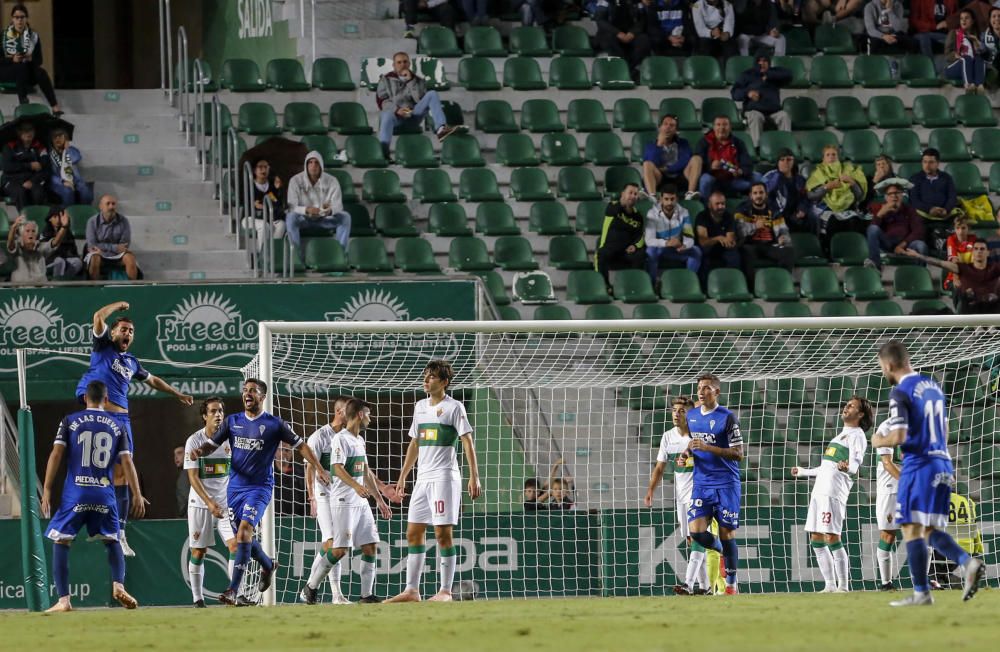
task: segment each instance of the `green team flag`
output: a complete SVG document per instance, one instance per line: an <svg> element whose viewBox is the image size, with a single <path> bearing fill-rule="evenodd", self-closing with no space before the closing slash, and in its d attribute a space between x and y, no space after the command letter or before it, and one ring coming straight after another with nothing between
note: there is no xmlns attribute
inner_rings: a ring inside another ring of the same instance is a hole
<svg viewBox="0 0 1000 652"><path fill-rule="evenodd" d="M37 483L34 442L33 420L31 410L21 409L18 413L18 428L20 456L21 496L21 517L20 521L22 562L26 605L29 611L41 611L49 608L50 604L48 574L40 523L40 506L37 493Z"/></svg>

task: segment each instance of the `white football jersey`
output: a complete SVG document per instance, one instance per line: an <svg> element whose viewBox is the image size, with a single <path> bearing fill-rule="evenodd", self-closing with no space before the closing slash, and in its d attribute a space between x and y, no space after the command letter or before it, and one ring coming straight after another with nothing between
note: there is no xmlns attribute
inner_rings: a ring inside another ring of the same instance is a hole
<svg viewBox="0 0 1000 652"><path fill-rule="evenodd" d="M891 455L898 467L899 463L896 459L894 448L889 447L876 448L877 481L876 482L877 495L884 495L897 493L898 479L893 477L885 468L881 460L881 455ZM877 430L878 435L884 436L888 435L890 430L888 420L880 424Z"/></svg>
<svg viewBox="0 0 1000 652"><path fill-rule="evenodd" d="M447 394L437 405L430 405L430 398L423 399L415 405L414 416L409 432L409 437L418 441L417 481L462 480L457 458L457 447L460 437L472 434L472 429L464 405Z"/></svg>
<svg viewBox="0 0 1000 652"><path fill-rule="evenodd" d="M183 470L198 469L198 475L208 495L220 506L226 506L231 460L231 450L228 441L208 455L201 456L196 460L190 460L191 453L210 441L204 428L192 434L186 441ZM205 503L192 486L189 492L189 507L207 508Z"/></svg>
<svg viewBox="0 0 1000 652"><path fill-rule="evenodd" d="M355 489L336 476L333 470L334 465L340 464L353 479L360 484L365 485L364 479L366 463L366 451L364 439L345 428L333 436L331 443L330 464L331 476L330 503L332 507L341 506L368 506L368 500L358 495Z"/></svg>
<svg viewBox="0 0 1000 652"><path fill-rule="evenodd" d="M309 436L306 443L320 462L320 466L330 471L332 476L331 454L332 450L332 442L336 433L330 424L326 424L315 431ZM314 474L314 479L313 483L314 495L319 498L325 498L328 496L329 488L323 485L319 480L318 476Z"/></svg>
<svg viewBox="0 0 1000 652"><path fill-rule="evenodd" d="M821 463L816 476L816 480L812 494L832 497L846 503L855 479L852 475L837 468L840 461L848 461L850 470L856 474L862 463L868 443L864 431L857 427L846 427L825 447Z"/></svg>
<svg viewBox="0 0 1000 652"><path fill-rule="evenodd" d="M656 460L670 465L674 472L675 499L677 503L690 503L692 494L693 486L694 456L689 456L685 466L678 466L675 458L688 448L691 437L681 434L679 428L675 427L663 433Z"/></svg>

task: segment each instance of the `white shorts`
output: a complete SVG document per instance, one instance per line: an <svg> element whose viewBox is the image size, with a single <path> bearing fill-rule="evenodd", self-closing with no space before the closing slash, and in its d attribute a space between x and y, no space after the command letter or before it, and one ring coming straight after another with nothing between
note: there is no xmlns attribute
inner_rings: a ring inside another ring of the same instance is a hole
<svg viewBox="0 0 1000 652"><path fill-rule="evenodd" d="M686 538L690 536L689 523L687 513L691 506L691 502L676 501L677 518L681 535Z"/></svg>
<svg viewBox="0 0 1000 652"><path fill-rule="evenodd" d="M336 505L330 509L330 517L332 522L333 532L333 548L346 548L351 549L368 544L379 542L379 537L371 508L366 504L362 505L348 506Z"/></svg>
<svg viewBox="0 0 1000 652"><path fill-rule="evenodd" d="M317 496L316 500L317 508L317 515L316 519L321 533L321 541L325 542L332 539L334 535L334 530L331 511L329 496Z"/></svg>
<svg viewBox="0 0 1000 652"><path fill-rule="evenodd" d="M188 510L189 542L189 548L208 548L215 545L215 529L224 542L235 538L231 523L228 517L218 518L214 517L208 509L189 505Z"/></svg>
<svg viewBox="0 0 1000 652"><path fill-rule="evenodd" d="M813 495L810 501L805 529L805 532L841 535L846 513L846 504L839 501L829 496L821 496Z"/></svg>
<svg viewBox="0 0 1000 652"><path fill-rule="evenodd" d="M897 500L897 494L895 493L877 494L876 501L876 522L879 530L890 531L895 531L899 528L895 520L894 513Z"/></svg>
<svg viewBox="0 0 1000 652"><path fill-rule="evenodd" d="M418 481L414 487L410 502L407 520L411 523L439 525L457 525L461 501L461 480L448 479L432 481Z"/></svg>

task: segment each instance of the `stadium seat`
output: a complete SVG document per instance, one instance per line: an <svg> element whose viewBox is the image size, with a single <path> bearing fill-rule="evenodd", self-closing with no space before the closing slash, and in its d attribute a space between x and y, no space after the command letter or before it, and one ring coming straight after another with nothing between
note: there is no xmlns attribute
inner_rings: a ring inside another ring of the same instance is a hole
<svg viewBox="0 0 1000 652"><path fill-rule="evenodd" d="M349 272L347 255L342 246L335 238L325 237L316 237L303 239L305 265L307 269L324 274Z"/></svg>
<svg viewBox="0 0 1000 652"><path fill-rule="evenodd" d="M593 261L588 254L583 240L574 235L552 237L549 241L549 264L556 269L566 270L593 269ZM561 204L546 203L545 206L556 206Z"/></svg>
<svg viewBox="0 0 1000 652"><path fill-rule="evenodd" d="M572 319L572 315L567 307L559 304L550 304L548 305L541 305L536 308L533 314L533 319L539 321L568 320Z"/></svg>
<svg viewBox="0 0 1000 652"><path fill-rule="evenodd" d="M821 305L820 312L820 317L853 317L858 316L858 312L855 306L851 301L845 300L839 300L835 301L829 301L825 302Z"/></svg>
<svg viewBox="0 0 1000 652"><path fill-rule="evenodd" d="M240 106L238 114L238 130L251 135L276 135L281 134L282 130L278 123L278 118L272 105L265 102L245 102Z"/></svg>
<svg viewBox="0 0 1000 652"><path fill-rule="evenodd" d="M928 128L943 127L952 127L956 125L956 120L947 99L944 95L930 94L917 96L913 101L912 112L916 123Z"/></svg>
<svg viewBox="0 0 1000 652"><path fill-rule="evenodd" d="M504 100L483 100L476 103L475 116L475 130L487 133L513 133L519 130L511 105Z"/></svg>
<svg viewBox="0 0 1000 652"><path fill-rule="evenodd" d="M794 281L790 273L782 268L764 268L756 271L754 282L754 292L757 297L766 301L778 302L789 301L797 301L799 296L794 286Z"/></svg>
<svg viewBox="0 0 1000 652"><path fill-rule="evenodd" d="M940 295L926 267L911 265L896 267L893 280L894 292L896 296L905 299L935 299Z"/></svg>
<svg viewBox="0 0 1000 652"><path fill-rule="evenodd" d="M787 302L785 303L780 303L775 306L774 313L774 318L807 318L813 316L807 304L795 302Z"/></svg>
<svg viewBox="0 0 1000 652"><path fill-rule="evenodd" d="M683 59L682 68L682 75L687 85L693 88L710 89L720 89L726 87L726 82L723 76L718 60L711 56L697 55L691 55Z"/></svg>
<svg viewBox="0 0 1000 652"><path fill-rule="evenodd" d="M983 182L977 165L967 162L954 162L946 165L945 169L953 178L955 185L957 194L965 197L984 195L989 192Z"/></svg>
<svg viewBox="0 0 1000 652"><path fill-rule="evenodd" d="M622 98L616 101L613 108L613 123L616 128L629 132L657 129L653 122L649 105L643 98L630 97L632 98Z"/></svg>
<svg viewBox="0 0 1000 652"><path fill-rule="evenodd" d="M909 53L903 56L899 61L899 76L902 83L912 88L931 87L935 88L941 85L941 81L937 73L932 59L922 54Z"/></svg>
<svg viewBox="0 0 1000 652"><path fill-rule="evenodd" d="M592 86L585 64L581 58L564 56L551 59L549 70L549 86L563 90L589 90Z"/></svg>
<svg viewBox="0 0 1000 652"><path fill-rule="evenodd" d="M902 316L905 314L903 308L896 302L889 300L878 300L869 302L865 305L864 316Z"/></svg>
<svg viewBox="0 0 1000 652"><path fill-rule="evenodd" d="M310 90L310 85L306 80L301 63L297 59L283 58L281 59L273 59L268 62L266 68L266 82L269 87L280 92L304 92Z"/></svg>
<svg viewBox="0 0 1000 652"><path fill-rule="evenodd" d="M1000 193L1000 163L993 163L990 167L988 179L988 185L992 193Z"/></svg>
<svg viewBox="0 0 1000 652"><path fill-rule="evenodd" d="M302 138L301 141L309 151L317 151L323 158L323 164L325 169L337 168L342 167L343 162L336 158L338 151L336 144L331 137L325 135L307 135Z"/></svg>
<svg viewBox="0 0 1000 652"><path fill-rule="evenodd" d="M868 117L871 124L880 128L905 128L912 126L912 119L906 112L901 98L894 95L883 95L871 98L868 105Z"/></svg>
<svg viewBox="0 0 1000 652"><path fill-rule="evenodd" d="M397 268L408 273L441 273L441 269L435 260L434 253L431 245L428 241L421 238L405 238L397 241L394 253L394 261ZM493 294L493 300L498 305L504 305L510 301L508 297L505 303L500 295ZM487 283L487 287L492 291L496 289ZM502 278L499 289L503 290ZM502 297L506 298L505 292Z"/></svg>
<svg viewBox="0 0 1000 652"><path fill-rule="evenodd" d="M476 274L483 282L490 297L497 306L505 306L511 304L511 298L507 293L503 277L497 272L493 270L482 272ZM396 256L397 264L399 263L399 251L397 246ZM419 242L421 240L406 240L405 243Z"/></svg>
<svg viewBox="0 0 1000 652"><path fill-rule="evenodd" d="M617 134L612 132L595 132L588 134L585 144L584 158L593 165L604 166L611 166L626 165L630 162L626 155L621 141Z"/></svg>
<svg viewBox="0 0 1000 652"><path fill-rule="evenodd" d="M703 126L708 129L712 127L714 120L717 116L722 116L729 117L733 130L743 129L745 126L742 119L741 114L736 104L732 99L725 97L710 97L703 100L701 106L701 118Z"/></svg>
<svg viewBox="0 0 1000 652"><path fill-rule="evenodd" d="M499 136L496 146L496 157L499 164L509 167L537 166L541 162L535 150L531 137L526 134L516 133L506 133Z"/></svg>
<svg viewBox="0 0 1000 652"><path fill-rule="evenodd" d="M839 282L832 268L826 267L812 267L804 270L800 279L800 288L802 296L812 301L825 301L840 300L844 298L844 294Z"/></svg>
<svg viewBox="0 0 1000 652"><path fill-rule="evenodd" d="M928 146L939 150L940 156L940 160L945 162L956 161L968 161L972 158L967 148L963 133L958 128L936 128L931 131L928 140Z"/></svg>
<svg viewBox="0 0 1000 652"><path fill-rule="evenodd" d="M996 161L1000 160L1000 129L994 128L980 128L975 130L972 134L970 143L972 152L978 159L986 161Z"/></svg>
<svg viewBox="0 0 1000 652"><path fill-rule="evenodd" d="M737 302L728 304L725 318L738 319L749 319L764 318L765 316L763 309L759 304L752 302Z"/></svg>
<svg viewBox="0 0 1000 652"><path fill-rule="evenodd" d="M825 442L828 436L826 432L827 428L824 417L819 413L812 410L798 410L789 412L787 419L787 441L806 443Z"/></svg>
<svg viewBox="0 0 1000 652"><path fill-rule="evenodd" d="M955 98L954 112L958 121L966 127L997 127L997 120L995 116L989 99L983 95L960 95Z"/></svg>
<svg viewBox="0 0 1000 652"><path fill-rule="evenodd" d="M860 55L855 58L853 66L853 81L865 88L894 88L897 83L893 76L888 59L881 55Z"/></svg>
<svg viewBox="0 0 1000 652"><path fill-rule="evenodd" d="M459 195L463 200L473 202L504 201L504 197L500 192L495 175L492 170L483 168L468 168L462 170L459 180Z"/></svg>
<svg viewBox="0 0 1000 652"><path fill-rule="evenodd" d="M509 36L509 48L511 54L532 57L550 57L552 52L548 44L544 29L539 26L518 26L511 29Z"/></svg>
<svg viewBox="0 0 1000 652"><path fill-rule="evenodd" d="M670 319L671 315L668 307L661 303L636 304L632 312L632 319Z"/></svg>
<svg viewBox="0 0 1000 652"><path fill-rule="evenodd" d="M607 120L603 106L598 100L590 98L577 98L570 101L567 110L567 128L580 132L589 132L610 131L611 127Z"/></svg>
<svg viewBox="0 0 1000 652"><path fill-rule="evenodd" d="M734 85L742 73L751 68L755 65L753 57L749 55L744 56L737 56L729 57L725 62L724 77L728 85Z"/></svg>
<svg viewBox="0 0 1000 652"><path fill-rule="evenodd" d="M662 119L664 115L674 115L678 120L678 129L682 131L685 130L701 130L701 121L698 119L695 106L691 99L684 97L669 97L662 100L658 108L658 121ZM692 147L695 143L691 143Z"/></svg>
<svg viewBox="0 0 1000 652"><path fill-rule="evenodd" d="M522 105L520 122L521 128L535 133L554 132L562 132L565 128L560 119L558 110L554 102L548 99L533 99L525 101Z"/></svg>
<svg viewBox="0 0 1000 652"><path fill-rule="evenodd" d="M573 270L568 273L566 295L568 300L580 304L610 303L612 299L609 295L603 277L596 270Z"/></svg>
<svg viewBox="0 0 1000 652"><path fill-rule="evenodd" d="M385 237L396 238L406 238L417 237L419 233L414 224L413 216L407 205L402 203L385 203L376 205L374 217L376 229Z"/></svg>
<svg viewBox="0 0 1000 652"><path fill-rule="evenodd" d="M417 53L431 57L442 58L459 57L462 53L458 46L454 32L450 28L434 25L428 25L421 30L417 42Z"/></svg>
<svg viewBox="0 0 1000 652"><path fill-rule="evenodd" d="M633 269L625 269L611 272L614 297L628 304L639 303L656 303L657 298L648 274L645 270Z"/></svg>
<svg viewBox="0 0 1000 652"><path fill-rule="evenodd" d="M636 84L632 81L628 65L625 60L619 57L600 57L593 60L591 78L595 87L604 90L626 90L634 88Z"/></svg>
<svg viewBox="0 0 1000 652"><path fill-rule="evenodd" d="M790 233L792 244L795 255L794 263L796 267L827 266L829 262L823 253L821 245L817 236L811 233Z"/></svg>
<svg viewBox="0 0 1000 652"><path fill-rule="evenodd" d="M846 294L856 300L868 301L886 299L888 295L882 286L881 274L877 270L867 267L849 267L844 272L844 289Z"/></svg>
<svg viewBox="0 0 1000 652"><path fill-rule="evenodd" d="M591 320L615 320L624 319L624 315L621 309L617 305L611 304L596 304L588 306L585 312L584 319Z"/></svg>
<svg viewBox="0 0 1000 652"><path fill-rule="evenodd" d="M454 237L451 242L449 248L449 266L458 271L481 271L494 269L495 265L489 255L485 242L475 237Z"/></svg>
<svg viewBox="0 0 1000 652"><path fill-rule="evenodd" d="M546 164L555 166L582 165L585 159L580 155L578 142L572 134L566 133L545 133L542 138L540 144L540 150L541 160ZM600 135L615 135L609 132L605 132Z"/></svg>
<svg viewBox="0 0 1000 652"><path fill-rule="evenodd" d="M792 56L803 56L810 57L816 53L816 49L814 45L808 29L802 26L787 26L781 30L786 39L786 54Z"/></svg>
<svg viewBox="0 0 1000 652"><path fill-rule="evenodd" d="M458 168L481 167L485 165L485 161L482 157L479 144L475 136L468 134L453 134L441 142L441 162L445 165Z"/></svg>
<svg viewBox="0 0 1000 652"><path fill-rule="evenodd" d="M494 245L494 260L504 271L528 271L538 269L538 264L534 256L530 242L526 238L519 236L502 236L497 239Z"/></svg>
<svg viewBox="0 0 1000 652"><path fill-rule="evenodd" d="M570 221L565 205L560 202L541 201L532 204L529 210L529 221L528 225L529 231L543 235L571 235L575 233Z"/></svg>
<svg viewBox="0 0 1000 652"><path fill-rule="evenodd" d="M695 273L686 269L668 269L661 272L660 283L660 296L672 302L679 303L699 303L705 301L706 297L702 291L699 279Z"/></svg>
<svg viewBox="0 0 1000 652"><path fill-rule="evenodd" d="M555 197L549 187L547 175L545 171L539 168L527 167L514 169L511 174L510 183L510 191L515 200L529 202L554 200Z"/></svg>
<svg viewBox="0 0 1000 652"><path fill-rule="evenodd" d="M543 271L523 271L515 273L512 283L512 290L515 300L527 305L555 303L556 299L552 286L551 278Z"/></svg>
<svg viewBox="0 0 1000 652"><path fill-rule="evenodd" d="M534 58L526 57L511 57L504 63L503 85L518 91L537 90L545 90L547 86L541 75L541 70L538 63Z"/></svg>
<svg viewBox="0 0 1000 652"><path fill-rule="evenodd" d="M684 81L677 68L676 61L672 57L658 56L647 56L640 64L639 68L640 84L654 90L675 89L684 87Z"/></svg>
<svg viewBox="0 0 1000 652"><path fill-rule="evenodd" d="M368 168L383 167L388 166L381 144L374 136L356 134L347 136L345 143L345 149L349 162L356 167Z"/></svg>
<svg viewBox="0 0 1000 652"><path fill-rule="evenodd" d="M657 135L657 131L642 131L633 133L630 145L630 162L639 163L643 161L645 149L647 145L656 141Z"/></svg>
<svg viewBox="0 0 1000 652"><path fill-rule="evenodd" d="M601 199L602 195L597 189L596 182L590 169L583 167L564 167L559 170L557 180L557 195L569 201L581 201Z"/></svg>
<svg viewBox="0 0 1000 652"><path fill-rule="evenodd" d="M422 134L409 134L399 136L396 142L396 149L395 153L396 161L405 168L428 168L439 167L430 139Z"/></svg>
<svg viewBox="0 0 1000 652"><path fill-rule="evenodd" d="M590 37L584 29L577 25L570 24L557 27L552 31L552 49L557 53L564 56L587 57L595 56L590 43Z"/></svg>
<svg viewBox="0 0 1000 652"><path fill-rule="evenodd" d="M458 71L458 84L470 91L489 91L500 90L501 85L497 78L495 68L491 60L484 57L467 57L459 60Z"/></svg>
<svg viewBox="0 0 1000 652"><path fill-rule="evenodd" d="M315 60L312 65L311 86L316 89L327 91L351 91L356 90L356 86L352 79L347 62L342 59L334 57L323 57Z"/></svg>
<svg viewBox="0 0 1000 652"><path fill-rule="evenodd" d="M480 57L507 57L507 51L502 44L500 32L492 26L472 26L464 33L464 52L470 55Z"/></svg>
<svg viewBox="0 0 1000 652"><path fill-rule="evenodd" d="M752 162L755 163L758 161L757 149L752 140L751 135L746 131L734 131L732 136L736 139L741 140L746 147ZM697 140L692 144L692 150L694 149L697 142Z"/></svg>
<svg viewBox="0 0 1000 652"><path fill-rule="evenodd" d="M393 273L393 267L388 258L384 243L380 238L366 237L368 238L351 238L348 247L348 259L352 268L364 273Z"/></svg>
<svg viewBox="0 0 1000 652"><path fill-rule="evenodd" d="M723 302L752 301L753 297L748 290L745 276L740 269L718 268L713 270L708 274L707 291L710 298Z"/></svg>
<svg viewBox="0 0 1000 652"><path fill-rule="evenodd" d="M922 167L920 162L905 162L900 164L895 168L895 172L898 177L906 179L910 178L915 174L921 171ZM903 260L910 262L909 257Z"/></svg>
<svg viewBox="0 0 1000 652"><path fill-rule="evenodd" d="M919 162L922 157L922 148L917 134L910 129L889 129L883 136L882 148L884 153L896 163L909 162Z"/></svg>
<svg viewBox="0 0 1000 652"><path fill-rule="evenodd" d="M821 163L824 148L830 145L839 146L836 134L830 131L821 130L819 131L809 131L798 134L800 146L803 158L815 164Z"/></svg>
<svg viewBox="0 0 1000 652"><path fill-rule="evenodd" d="M937 299L923 299L914 301L911 305L911 315L932 314L954 314L952 307Z"/></svg>
<svg viewBox="0 0 1000 652"><path fill-rule="evenodd" d="M784 86L784 88L795 89L807 89L810 85L810 81L801 58L797 56L775 56L772 60L772 64L777 67L784 67L792 73L792 80Z"/></svg>
<svg viewBox="0 0 1000 652"><path fill-rule="evenodd" d="M599 235L602 231L607 202L599 200L586 200L580 202L577 206L577 210L575 222L576 231L589 235Z"/></svg>
<svg viewBox="0 0 1000 652"><path fill-rule="evenodd" d="M402 203L406 201L406 197L401 191L399 178L394 170L366 170L362 180L362 200L370 202Z"/></svg>
<svg viewBox="0 0 1000 652"><path fill-rule="evenodd" d="M844 26L824 23L817 26L814 38L815 48L827 55L853 55L856 51L853 36L848 28Z"/></svg>
<svg viewBox="0 0 1000 652"><path fill-rule="evenodd" d="M262 78L257 63L250 59L228 59L223 62L220 84L223 88L236 92L259 92L267 89L267 85Z"/></svg>
<svg viewBox="0 0 1000 652"><path fill-rule="evenodd" d="M517 321L521 320L521 316L517 309L512 306L498 306L498 315L501 320L506 321Z"/></svg>
<svg viewBox="0 0 1000 652"><path fill-rule="evenodd" d="M370 134L374 132L368 122L367 113L363 106L356 102L333 102L329 110L329 129L341 135Z"/></svg>
<svg viewBox="0 0 1000 652"><path fill-rule="evenodd" d="M412 193L413 199L422 203L457 202L457 196L453 193L450 177L447 171L436 169L419 169L414 173Z"/></svg>
<svg viewBox="0 0 1000 652"><path fill-rule="evenodd" d="M840 130L867 129L870 123L864 108L859 100L852 96L836 96L828 99L825 107L827 124Z"/></svg>
<svg viewBox="0 0 1000 652"><path fill-rule="evenodd" d="M343 200L345 205L352 202L358 202L358 197L355 192L353 179L349 173L343 170L330 170L327 172L336 178L340 186Z"/></svg>
<svg viewBox="0 0 1000 652"><path fill-rule="evenodd" d="M207 136L211 135L213 117L212 116L213 108L211 103L207 102L202 102L200 106L202 113L201 120L204 128L203 133ZM228 106L224 104L219 104L220 109L219 128L222 133L227 133L229 128L233 126L232 116Z"/></svg>
<svg viewBox="0 0 1000 652"><path fill-rule="evenodd" d="M793 406L799 406L807 403L807 396L805 382L802 378L780 378L775 380L769 380L765 382L765 402L770 406L778 406L782 407Z"/></svg>
<svg viewBox="0 0 1000 652"><path fill-rule="evenodd" d="M761 134L759 149L759 153L761 160L769 163L776 164L778 159L778 154L781 150L786 148L791 150L798 160L801 156L798 139L791 132L779 131L766 131Z"/></svg>
<svg viewBox="0 0 1000 652"><path fill-rule="evenodd" d="M468 226L468 221L463 207L456 203L438 203L431 206L428 214L429 230L436 235L446 237L455 237L472 236L472 231Z"/></svg>
<svg viewBox="0 0 1000 652"><path fill-rule="evenodd" d="M642 187L642 179L639 172L635 167L627 166L612 166L605 169L604 186L605 195L613 199L618 198L625 185L631 183ZM639 210L644 215L646 211Z"/></svg>
<svg viewBox="0 0 1000 652"><path fill-rule="evenodd" d="M865 164L872 163L882 152L882 147L877 136L873 131L866 129L847 131L843 138L842 147L844 158L858 164Z"/></svg>
<svg viewBox="0 0 1000 652"><path fill-rule="evenodd" d="M681 308L678 315L678 319L719 319L718 313L713 305L708 303L686 303Z"/></svg>
<svg viewBox="0 0 1000 652"><path fill-rule="evenodd" d="M821 88L852 88L854 83L850 77L846 63L841 56L819 56L812 59L811 63L810 76L811 83Z"/></svg>
<svg viewBox="0 0 1000 652"><path fill-rule="evenodd" d="M813 98L806 96L792 96L785 98L782 104L782 109L788 114L791 121L793 131L814 130L823 129L825 124L819 114L818 106Z"/></svg>

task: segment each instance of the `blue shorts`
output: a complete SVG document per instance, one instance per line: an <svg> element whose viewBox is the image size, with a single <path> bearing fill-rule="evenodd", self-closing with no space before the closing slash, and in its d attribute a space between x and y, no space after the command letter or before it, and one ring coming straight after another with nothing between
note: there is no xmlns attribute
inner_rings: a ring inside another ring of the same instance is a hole
<svg viewBox="0 0 1000 652"><path fill-rule="evenodd" d="M950 460L939 458L933 458L914 468L907 466L905 460L902 472L899 479L894 517L898 524L918 524L942 529L948 525L951 489L954 482L954 472Z"/></svg>
<svg viewBox="0 0 1000 652"><path fill-rule="evenodd" d="M246 521L255 527L259 524L272 497L272 487L234 488L230 486L227 497L229 517L235 533L238 529L239 525L242 521Z"/></svg>
<svg viewBox="0 0 1000 652"><path fill-rule="evenodd" d="M50 521L46 536L54 541L72 541L85 524L89 538L98 538L106 540L118 540L119 524L117 508L113 492L110 496L90 497L82 496L71 501L63 500L57 512Z"/></svg>
<svg viewBox="0 0 1000 652"><path fill-rule="evenodd" d="M720 526L729 529L738 529L739 523L741 496L741 485L737 484L733 486L716 488L695 486L692 491L691 506L688 511L688 522L706 516L709 520L713 518L717 520Z"/></svg>

